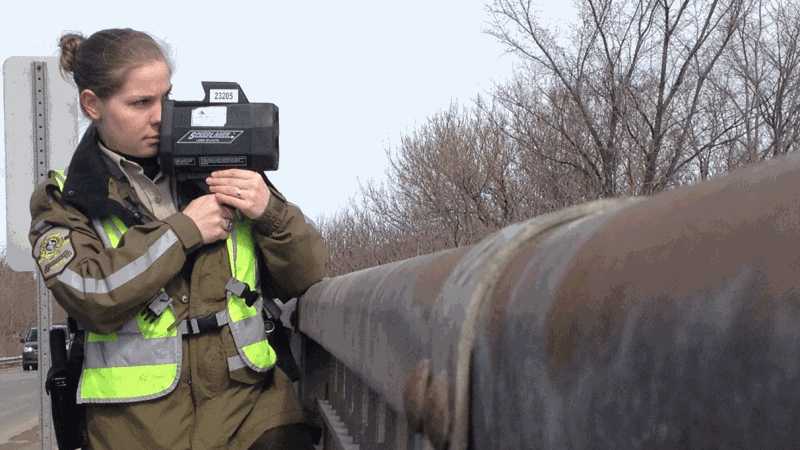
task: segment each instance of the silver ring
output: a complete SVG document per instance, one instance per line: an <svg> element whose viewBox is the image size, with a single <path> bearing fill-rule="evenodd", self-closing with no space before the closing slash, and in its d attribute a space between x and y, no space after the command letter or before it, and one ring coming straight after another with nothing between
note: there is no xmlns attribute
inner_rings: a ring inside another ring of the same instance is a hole
<svg viewBox="0 0 800 450"><path fill-rule="evenodd" d="M241 198L241 190L240 188L237 192L237 197L240 198Z"/></svg>
<svg viewBox="0 0 800 450"><path fill-rule="evenodd" d="M232 228L233 223L232 222L230 219L226 219L225 226L222 228L226 231L230 231Z"/></svg>

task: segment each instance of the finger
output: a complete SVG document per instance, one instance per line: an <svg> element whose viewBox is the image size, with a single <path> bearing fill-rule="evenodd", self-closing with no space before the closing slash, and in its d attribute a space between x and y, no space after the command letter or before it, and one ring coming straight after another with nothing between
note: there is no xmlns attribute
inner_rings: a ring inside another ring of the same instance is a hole
<svg viewBox="0 0 800 450"><path fill-rule="evenodd" d="M228 198L242 198L237 196L237 192L241 189L242 193L246 190L237 186L233 186L228 184L216 186L214 185L209 185L209 189L211 193L215 195L216 200L219 202L221 198L220 195L222 195ZM221 203L227 203L226 201Z"/></svg>
<svg viewBox="0 0 800 450"><path fill-rule="evenodd" d="M223 179L225 178L242 180L251 179L255 176L259 176L256 172L248 170L238 169L227 169L216 171L211 173L211 178L218 178Z"/></svg>
<svg viewBox="0 0 800 450"><path fill-rule="evenodd" d="M226 197L224 198L217 196L217 201L224 200L223 203L228 203L228 199L238 199L236 200L252 199L254 195L259 197L259 189L246 186L234 186L230 185L218 186L209 186L210 191L216 195L222 195ZM266 190L261 190L264 194Z"/></svg>
<svg viewBox="0 0 800 450"><path fill-rule="evenodd" d="M239 178L231 177L210 177L206 179L206 183L210 186L231 186L241 184L244 180Z"/></svg>
<svg viewBox="0 0 800 450"><path fill-rule="evenodd" d="M221 204L226 205L227 210L231 211L231 206L234 210L237 209L241 210L244 206L245 208L248 203L235 196L231 196L223 192L215 192L216 200ZM230 214L235 217L235 210Z"/></svg>

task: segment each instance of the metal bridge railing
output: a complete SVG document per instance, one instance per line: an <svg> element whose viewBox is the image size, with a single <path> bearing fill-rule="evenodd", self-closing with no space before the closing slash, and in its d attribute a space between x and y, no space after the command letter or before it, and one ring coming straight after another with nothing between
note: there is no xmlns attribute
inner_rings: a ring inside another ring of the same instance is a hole
<svg viewBox="0 0 800 450"><path fill-rule="evenodd" d="M568 448L800 448L800 281L797 275L800 264L800 153L795 153L752 168L643 199L591 202L508 227L472 246L426 255L321 281L298 300L298 334L301 371L300 396L327 429L324 449L349 448L434 450Z"/></svg>
<svg viewBox="0 0 800 450"><path fill-rule="evenodd" d="M302 355L301 360L302 381L299 385L299 395L307 408L324 429L322 449L360 450L369 449L383 450L398 449L430 450L430 446L423 437L409 433L404 414L393 409L378 392L373 389L343 363L318 344L306 336L296 333L293 342L295 354Z"/></svg>
<svg viewBox="0 0 800 450"><path fill-rule="evenodd" d="M318 414L318 422L326 427L325 448L415 450L467 448L469 421L469 366L477 310L490 286L520 246L548 229L633 200L596 202L575 207L504 229L476 245L435 253L327 279L311 287L298 302L298 328L301 333L295 333L295 352L299 357L303 378L300 383L300 397L307 407Z"/></svg>

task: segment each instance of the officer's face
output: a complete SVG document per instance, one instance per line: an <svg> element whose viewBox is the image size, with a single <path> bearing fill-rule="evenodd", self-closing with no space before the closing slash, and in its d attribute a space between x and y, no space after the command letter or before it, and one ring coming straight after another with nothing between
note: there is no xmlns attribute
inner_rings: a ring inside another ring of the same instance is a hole
<svg viewBox="0 0 800 450"><path fill-rule="evenodd" d="M137 157L148 157L157 154L159 149L159 132L161 121L161 101L168 95L171 88L169 69L163 61L154 61L130 70L123 87L108 99L99 99L88 88L80 94L85 109L96 125L103 143L111 149L124 154Z"/></svg>

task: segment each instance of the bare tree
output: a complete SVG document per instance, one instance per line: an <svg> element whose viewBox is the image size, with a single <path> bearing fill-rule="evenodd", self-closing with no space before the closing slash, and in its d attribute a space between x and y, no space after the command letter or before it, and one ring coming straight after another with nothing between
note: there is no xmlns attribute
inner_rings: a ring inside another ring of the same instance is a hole
<svg viewBox="0 0 800 450"><path fill-rule="evenodd" d="M21 354L21 345L19 341L31 327L36 325L37 319L37 301L34 276L29 272L16 272L9 267L4 256L0 261L0 284L4 287L0 292L0 332L0 357L17 356ZM62 323L66 322L66 313L57 303L53 303L53 323Z"/></svg>
<svg viewBox="0 0 800 450"><path fill-rule="evenodd" d="M692 162L725 137L718 134L707 135L704 145L692 145L694 125L702 119L701 101L708 87L707 80L734 32L741 12L741 0L685 0L671 2L667 0L584 0L577 4L579 19L567 46L561 44L560 35L540 25L534 12L534 3L529 0L497 0L488 8L493 24L487 32L496 37L523 60L525 75L517 89L498 88L496 98L510 110L523 109L538 116L539 121L562 135L573 158L566 162L585 177L590 177L600 196L607 197L624 193L649 194L681 183ZM542 112L561 111L560 115L537 113L537 108L529 106L519 87L536 91L550 108L539 108ZM517 139L526 140L526 134L516 133ZM551 149L538 149L540 155Z"/></svg>
<svg viewBox="0 0 800 450"><path fill-rule="evenodd" d="M743 117L744 121L738 152L731 159L732 167L737 167L791 151L797 147L800 136L800 62L800 7L795 2L773 1L756 1L749 5L748 13L741 18L731 50L726 53L723 62L734 80L728 85L732 103Z"/></svg>
<svg viewBox="0 0 800 450"><path fill-rule="evenodd" d="M800 6L785 0L579 0L578 20L567 39L538 23L531 0L496 0L487 9L493 21L488 31L522 59L512 81L495 86L490 102L478 97L473 109L461 109L455 104L429 118L422 126L402 138L397 149L389 150L388 182L365 184L351 204L324 225L338 273L472 243L509 224L586 200L623 195L645 195L718 175L726 171L794 150L800 138L800 49Z"/></svg>
<svg viewBox="0 0 800 450"><path fill-rule="evenodd" d="M492 107L462 109L455 103L446 110L438 112L423 125L402 139L396 151L388 151L387 183L379 185L371 182L361 187L360 196L322 226L333 255L332 272L340 273L441 250L475 243L490 233L520 220L537 215L547 209L542 196L544 190L535 188L536 178L532 176L530 168L521 169L523 161L516 145L503 129L505 123L496 121L503 115L493 113L491 122L484 110Z"/></svg>
<svg viewBox="0 0 800 450"><path fill-rule="evenodd" d="M517 148L504 132L499 131L495 123L489 121L481 109L461 109L455 104L428 119L427 123L403 138L395 154L389 154L388 189L392 203L380 200L374 191L364 193L381 207L375 210L386 217L390 209L404 212L393 221L400 230L417 234L433 232L446 240L449 247L472 244L490 232L535 213L537 197L523 188L524 178L519 176Z"/></svg>

